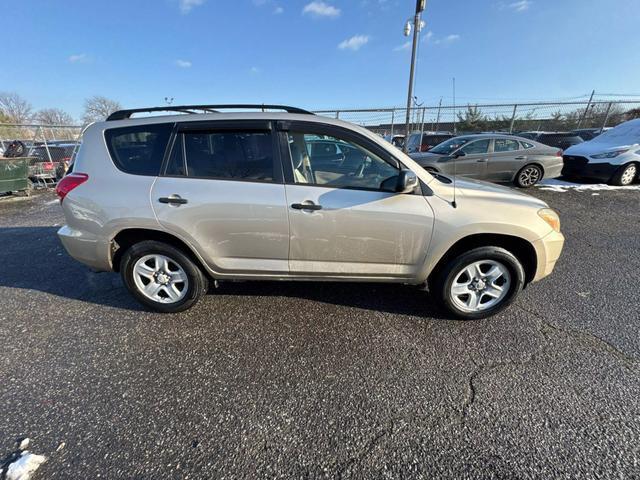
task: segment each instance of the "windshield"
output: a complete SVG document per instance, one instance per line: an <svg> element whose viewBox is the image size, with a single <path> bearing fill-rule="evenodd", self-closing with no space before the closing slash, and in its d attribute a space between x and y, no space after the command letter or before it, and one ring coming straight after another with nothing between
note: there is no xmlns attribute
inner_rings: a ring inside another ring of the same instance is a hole
<svg viewBox="0 0 640 480"><path fill-rule="evenodd" d="M430 153L434 153L438 154L447 155L451 153L467 143L472 140L471 138L459 137L454 137L438 145L430 150Z"/></svg>

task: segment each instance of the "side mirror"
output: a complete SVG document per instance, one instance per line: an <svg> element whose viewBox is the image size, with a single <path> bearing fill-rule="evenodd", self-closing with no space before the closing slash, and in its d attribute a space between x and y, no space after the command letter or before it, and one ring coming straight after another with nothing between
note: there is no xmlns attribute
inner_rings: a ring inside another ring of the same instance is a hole
<svg viewBox="0 0 640 480"><path fill-rule="evenodd" d="M460 150L457 150L452 156L453 158L457 158L466 156L466 153L464 151Z"/></svg>
<svg viewBox="0 0 640 480"><path fill-rule="evenodd" d="M414 191L418 185L419 181L417 175L413 171L407 170L401 170L399 174L396 188L396 192L401 193L410 193Z"/></svg>

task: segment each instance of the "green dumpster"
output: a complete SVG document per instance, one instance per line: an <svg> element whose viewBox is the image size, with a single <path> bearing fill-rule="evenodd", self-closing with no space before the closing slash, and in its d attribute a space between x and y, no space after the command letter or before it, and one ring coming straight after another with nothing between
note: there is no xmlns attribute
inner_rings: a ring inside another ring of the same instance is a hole
<svg viewBox="0 0 640 480"><path fill-rule="evenodd" d="M0 193L3 193L17 191L27 191L29 187L29 182L28 177L29 171L28 164L29 158L0 158Z"/></svg>

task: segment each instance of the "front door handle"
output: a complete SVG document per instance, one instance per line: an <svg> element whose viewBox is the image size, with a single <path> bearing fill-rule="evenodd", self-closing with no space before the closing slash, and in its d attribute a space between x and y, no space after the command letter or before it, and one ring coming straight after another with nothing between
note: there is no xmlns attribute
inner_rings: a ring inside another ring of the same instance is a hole
<svg viewBox="0 0 640 480"><path fill-rule="evenodd" d="M165 204L178 205L187 204L188 200L180 197L180 196L175 194L168 197L162 197L158 199L159 202Z"/></svg>
<svg viewBox="0 0 640 480"><path fill-rule="evenodd" d="M486 159L478 159L477 162L480 163L488 162L488 159L484 158Z"/></svg>
<svg viewBox="0 0 640 480"><path fill-rule="evenodd" d="M321 210L323 206L311 203L307 204L301 203L295 203L291 205L292 210L293 209L300 210L309 210L314 211Z"/></svg>
<svg viewBox="0 0 640 480"><path fill-rule="evenodd" d="M528 158L525 156L519 156L515 157L515 160L525 160Z"/></svg>

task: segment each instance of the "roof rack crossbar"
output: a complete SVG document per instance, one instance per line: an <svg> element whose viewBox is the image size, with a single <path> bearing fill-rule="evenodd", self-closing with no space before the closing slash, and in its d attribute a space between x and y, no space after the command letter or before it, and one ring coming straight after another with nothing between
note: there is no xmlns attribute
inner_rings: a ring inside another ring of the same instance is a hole
<svg viewBox="0 0 640 480"><path fill-rule="evenodd" d="M219 104L217 105L196 105L170 106L143 108L119 110L113 113L107 117L107 121L111 121L129 119L135 113L167 112L196 113L194 110L198 110L211 113L217 113L219 109L258 109L264 112L265 109L274 110L283 110L289 113L314 115L310 112L299 108L282 105L256 104Z"/></svg>

